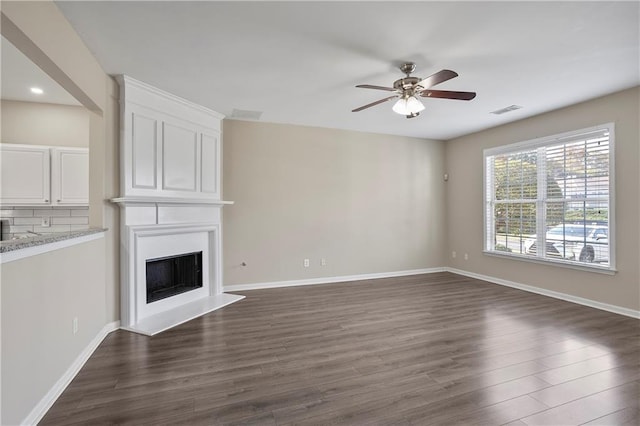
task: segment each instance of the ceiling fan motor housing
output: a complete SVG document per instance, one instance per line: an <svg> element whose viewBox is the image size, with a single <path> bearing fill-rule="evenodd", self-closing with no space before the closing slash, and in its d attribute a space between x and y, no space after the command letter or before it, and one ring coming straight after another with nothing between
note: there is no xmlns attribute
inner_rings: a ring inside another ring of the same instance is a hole
<svg viewBox="0 0 640 426"><path fill-rule="evenodd" d="M414 77L405 77L394 82L393 87L398 90L402 91L408 90L419 87L417 85L421 80L420 78Z"/></svg>

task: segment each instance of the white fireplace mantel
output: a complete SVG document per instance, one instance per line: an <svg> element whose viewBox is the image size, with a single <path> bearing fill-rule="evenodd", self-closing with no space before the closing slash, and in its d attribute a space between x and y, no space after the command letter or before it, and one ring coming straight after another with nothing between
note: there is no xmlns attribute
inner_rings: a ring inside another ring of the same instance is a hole
<svg viewBox="0 0 640 426"><path fill-rule="evenodd" d="M195 205L199 204L210 205L216 205L221 206L234 204L234 201L226 201L214 199L209 200L205 199L178 198L164 197L160 198L156 197L120 197L109 200L114 203L123 205L146 204L189 204Z"/></svg>

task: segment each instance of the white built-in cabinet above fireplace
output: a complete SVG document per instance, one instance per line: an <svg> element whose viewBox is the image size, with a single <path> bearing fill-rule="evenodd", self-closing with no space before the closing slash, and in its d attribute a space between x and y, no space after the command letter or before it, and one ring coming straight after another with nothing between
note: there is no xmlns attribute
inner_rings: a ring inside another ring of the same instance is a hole
<svg viewBox="0 0 640 426"><path fill-rule="evenodd" d="M221 200L221 114L125 76L119 76L121 119L121 197L111 200L121 206L121 327L135 332L152 335L243 298L222 292L222 206L233 202ZM184 279L175 277L201 277L187 285Z"/></svg>
<svg viewBox="0 0 640 426"><path fill-rule="evenodd" d="M221 192L220 183L221 127L222 115L205 108L186 101L126 76L119 76L124 109L121 139L123 171L121 193L125 197L162 197L219 200Z"/></svg>

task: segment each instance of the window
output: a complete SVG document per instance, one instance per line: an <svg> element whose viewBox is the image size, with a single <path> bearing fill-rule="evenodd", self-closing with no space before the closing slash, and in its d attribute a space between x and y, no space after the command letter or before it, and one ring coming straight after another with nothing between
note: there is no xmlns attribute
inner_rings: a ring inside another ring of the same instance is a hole
<svg viewBox="0 0 640 426"><path fill-rule="evenodd" d="M613 123L587 129L485 150L485 252L539 261L610 270L614 270L613 217L613 158L614 132Z"/></svg>

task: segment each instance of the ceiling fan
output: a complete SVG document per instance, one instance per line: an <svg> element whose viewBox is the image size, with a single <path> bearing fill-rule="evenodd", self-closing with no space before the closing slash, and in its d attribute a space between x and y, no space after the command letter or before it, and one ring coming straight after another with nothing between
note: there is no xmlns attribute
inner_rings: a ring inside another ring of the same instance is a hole
<svg viewBox="0 0 640 426"><path fill-rule="evenodd" d="M418 116L420 112L425 109L424 105L420 102L416 96L461 100L473 100L477 94L473 92L431 90L431 87L444 82L458 76L456 72L449 70L442 70L424 79L409 75L414 72L416 67L411 61L400 65L400 70L407 76L397 80L393 83L393 87L388 87L365 84L355 86L357 87L395 92L394 96L390 96L352 110L352 112L358 112L393 99L399 98L392 108L394 112L406 116L406 118L413 118Z"/></svg>

